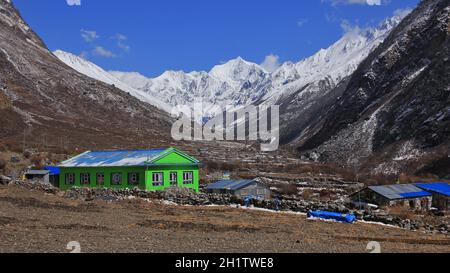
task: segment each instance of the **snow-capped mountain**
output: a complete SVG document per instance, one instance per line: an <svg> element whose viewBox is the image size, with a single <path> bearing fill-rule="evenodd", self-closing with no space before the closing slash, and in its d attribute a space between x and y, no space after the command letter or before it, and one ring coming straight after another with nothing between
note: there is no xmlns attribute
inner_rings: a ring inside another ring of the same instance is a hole
<svg viewBox="0 0 450 273"><path fill-rule="evenodd" d="M289 96L306 86L325 79L330 80L334 86L353 73L361 62L377 47L387 38L391 30L400 23L403 18L402 16L396 16L386 20L376 28L372 29L362 29L356 28L348 32L339 40L327 49L322 49L312 56L295 64L289 62L284 64L270 75L270 84L267 85L268 90L264 91L264 99L272 103L277 103L280 98Z"/></svg>
<svg viewBox="0 0 450 273"><path fill-rule="evenodd" d="M413 173L426 173L428 168L423 167L428 164L433 168L442 169L442 176L448 174L450 143L450 52L449 48L450 34L450 0L423 0L413 12L407 16L372 54L362 62L342 89L340 97L328 107L314 123L309 123L310 129L298 142L299 152L311 155L323 162L331 163L363 169L373 174L385 174L396 175L403 171Z"/></svg>
<svg viewBox="0 0 450 273"><path fill-rule="evenodd" d="M282 122L286 125L291 119L296 119L314 104L320 103L322 98L326 96L341 82L352 74L358 66L376 47L380 45L394 27L404 18L397 16L386 20L375 29L362 29L356 28L348 32L338 41L327 49L322 49L314 55L297 63L287 62L271 73L267 72L259 65L245 60L240 57L214 67L209 72L203 71L196 71L188 73L181 71L167 71L158 77L154 78L148 78L136 72L105 71L96 65L72 54L56 50L54 54L68 65L85 75L116 86L121 89L144 101L170 112L172 108L186 105L192 106L194 102L202 102L204 109L195 109L195 114L201 119L215 115L216 106L231 106L237 108L253 104L277 104L282 105Z"/></svg>
<svg viewBox="0 0 450 273"><path fill-rule="evenodd" d="M260 86L269 76L267 72L257 64L248 62L239 57L224 64L218 65L212 68L211 72L195 72L185 73L181 71L168 71L156 78L151 79L145 77L138 73L134 72L129 73L125 72L111 71L112 75L136 89L141 90L162 100L173 106L186 105L191 105L195 102L201 100L205 111L209 110L215 105L226 106L224 105L240 106L252 104L260 98L257 91Z"/></svg>
<svg viewBox="0 0 450 273"><path fill-rule="evenodd" d="M260 65L246 61L240 57L223 64L215 66L208 72L203 71L186 73L179 71L168 71L156 78L148 78L136 72L129 72L111 71L110 73L121 81L134 88L145 92L173 106L190 104L200 97L205 105L231 105L238 107L258 103L279 103L282 98L288 97L306 86L326 79L331 82L331 87L335 87L340 82L354 72L358 66L387 36L394 27L403 19L399 15L387 20L374 29L355 29L347 33L338 41L327 49L322 49L314 55L297 63L288 62L283 64L272 73L265 71Z"/></svg>
<svg viewBox="0 0 450 273"><path fill-rule="evenodd" d="M52 53L67 65L80 73L92 78L114 86L128 93L142 101L150 104L158 108L167 112L170 112L171 107L166 103L150 95L150 94L136 89L119 80L115 77L98 66L80 57L70 53L59 50L57 50Z"/></svg>

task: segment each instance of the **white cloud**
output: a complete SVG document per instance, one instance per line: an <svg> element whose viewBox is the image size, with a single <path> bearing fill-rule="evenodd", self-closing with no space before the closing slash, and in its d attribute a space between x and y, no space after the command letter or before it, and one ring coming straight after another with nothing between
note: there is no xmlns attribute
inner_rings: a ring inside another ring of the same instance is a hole
<svg viewBox="0 0 450 273"><path fill-rule="evenodd" d="M97 56L109 58L115 58L116 56L112 51L108 50L101 46L98 46L93 49L92 54L95 56Z"/></svg>
<svg viewBox="0 0 450 273"><path fill-rule="evenodd" d="M279 56L273 54L269 54L271 55L266 56L263 62L260 64L262 68L263 68L268 72L272 72L276 70L280 65Z"/></svg>
<svg viewBox="0 0 450 273"><path fill-rule="evenodd" d="M303 27L308 21L308 19L304 18L302 19L300 19L297 23L298 27Z"/></svg>
<svg viewBox="0 0 450 273"><path fill-rule="evenodd" d="M340 25L342 29L345 34L357 34L361 32L361 28L360 26L351 24L349 21L344 19L345 20L342 20Z"/></svg>
<svg viewBox="0 0 450 273"><path fill-rule="evenodd" d="M128 40L128 37L122 34L119 33L114 36L111 38L117 41L117 46L121 49L126 52L129 52L131 47L125 42Z"/></svg>
<svg viewBox="0 0 450 273"><path fill-rule="evenodd" d="M81 0L66 0L67 5L72 6L81 6Z"/></svg>
<svg viewBox="0 0 450 273"><path fill-rule="evenodd" d="M401 18L405 18L408 15L414 10L410 8L406 8L404 9L398 9L394 12L394 16L397 16Z"/></svg>
<svg viewBox="0 0 450 273"><path fill-rule="evenodd" d="M359 34L364 31L365 31L370 27L362 27L358 25L358 22L355 23L357 24L353 24L349 21L345 19L341 21L340 25L345 35L355 35ZM408 14L412 12L412 9L408 8L404 8L406 9L398 9L394 12L393 16L399 17L401 19L405 18Z"/></svg>
<svg viewBox="0 0 450 273"><path fill-rule="evenodd" d="M334 6L341 4L351 5L354 4L366 5L373 6L378 6L382 5L387 4L391 1L389 0L322 0L322 2L329 2Z"/></svg>
<svg viewBox="0 0 450 273"><path fill-rule="evenodd" d="M82 51L79 56L80 57L83 59L88 60L89 56L89 53L86 51Z"/></svg>
<svg viewBox="0 0 450 273"><path fill-rule="evenodd" d="M96 31L85 30L81 29L83 30L80 30L82 38L87 42L91 42L99 38L100 36L98 35Z"/></svg>

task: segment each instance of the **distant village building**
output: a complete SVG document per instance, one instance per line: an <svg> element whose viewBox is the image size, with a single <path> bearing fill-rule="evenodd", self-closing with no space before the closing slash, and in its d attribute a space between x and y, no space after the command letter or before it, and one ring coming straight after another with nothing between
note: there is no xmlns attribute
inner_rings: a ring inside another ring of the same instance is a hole
<svg viewBox="0 0 450 273"><path fill-rule="evenodd" d="M55 187L59 188L60 184L60 169L61 168L52 166L48 166L43 169L49 171L49 180L50 184L51 184Z"/></svg>
<svg viewBox="0 0 450 273"><path fill-rule="evenodd" d="M230 194L242 199L248 196L251 196L256 199L263 200L267 200L271 198L271 191L265 184L252 180L222 180L217 182L210 184L206 187L206 191L210 193L226 194Z"/></svg>
<svg viewBox="0 0 450 273"><path fill-rule="evenodd" d="M416 184L416 186L426 191L431 193L433 197L433 203L432 201L433 207L434 207L442 211L450 211L450 184L448 183L431 183L427 184L423 183L425 184Z"/></svg>
<svg viewBox="0 0 450 273"><path fill-rule="evenodd" d="M60 169L60 189L66 190L75 187L106 188L120 189L127 188L138 188L151 191L164 189L175 186L192 189L199 192L199 168L200 162L196 159L174 148L169 149L142 150L140 151L117 151L87 152L63 162L58 166Z"/></svg>
<svg viewBox="0 0 450 273"><path fill-rule="evenodd" d="M399 205L407 207L416 210L430 210L432 206L432 194L411 184L406 184L402 185L373 186L364 189L350 196L351 201L356 204L366 203L367 204L374 204L380 207L389 207Z"/></svg>
<svg viewBox="0 0 450 273"><path fill-rule="evenodd" d="M25 172L24 176L26 180L40 180L46 183L49 183L50 181L50 171L46 170L29 170Z"/></svg>

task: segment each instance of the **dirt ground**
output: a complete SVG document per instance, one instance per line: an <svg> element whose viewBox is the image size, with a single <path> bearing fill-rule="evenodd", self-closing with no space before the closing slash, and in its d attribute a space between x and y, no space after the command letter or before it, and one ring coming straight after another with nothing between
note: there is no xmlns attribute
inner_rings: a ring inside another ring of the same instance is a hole
<svg viewBox="0 0 450 273"><path fill-rule="evenodd" d="M353 225L309 220L304 216L299 215L220 207L185 207L168 205L157 201L130 200L117 203L75 201L11 186L1 186L0 191L0 252L70 252L66 249L69 242L76 241L80 243L81 252L144 252L149 253L196 252L224 252L228 253L245 252L309 253L314 252L366 252L368 241L379 241L383 252L443 252L450 253L450 236L440 235L430 235L377 225L358 223Z"/></svg>

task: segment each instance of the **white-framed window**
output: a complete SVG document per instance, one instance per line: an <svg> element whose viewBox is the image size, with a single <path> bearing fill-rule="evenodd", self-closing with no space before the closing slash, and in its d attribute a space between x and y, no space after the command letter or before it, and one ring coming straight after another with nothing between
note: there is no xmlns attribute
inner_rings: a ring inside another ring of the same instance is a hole
<svg viewBox="0 0 450 273"><path fill-rule="evenodd" d="M178 183L178 176L177 172L171 172L170 175L170 185L172 186L176 186Z"/></svg>
<svg viewBox="0 0 450 273"><path fill-rule="evenodd" d="M111 185L118 186L116 185L121 185L122 183L122 173L112 173L111 176Z"/></svg>
<svg viewBox="0 0 450 273"><path fill-rule="evenodd" d="M128 184L131 185L139 185L139 173L133 172L134 173L129 173L128 176Z"/></svg>
<svg viewBox="0 0 450 273"><path fill-rule="evenodd" d="M105 185L105 174L103 173L97 173L96 178L96 182L98 186L102 186Z"/></svg>
<svg viewBox="0 0 450 273"><path fill-rule="evenodd" d="M164 173L153 173L152 178L152 182L153 186L163 186L164 184Z"/></svg>
<svg viewBox="0 0 450 273"><path fill-rule="evenodd" d="M183 184L185 185L189 185L193 184L193 172L184 172L183 175Z"/></svg>
<svg viewBox="0 0 450 273"><path fill-rule="evenodd" d="M80 176L80 184L83 185L90 185L90 174L88 173L81 173Z"/></svg>
<svg viewBox="0 0 450 273"><path fill-rule="evenodd" d="M66 185L74 185L75 183L75 174L73 173L68 173L65 175L65 179Z"/></svg>

